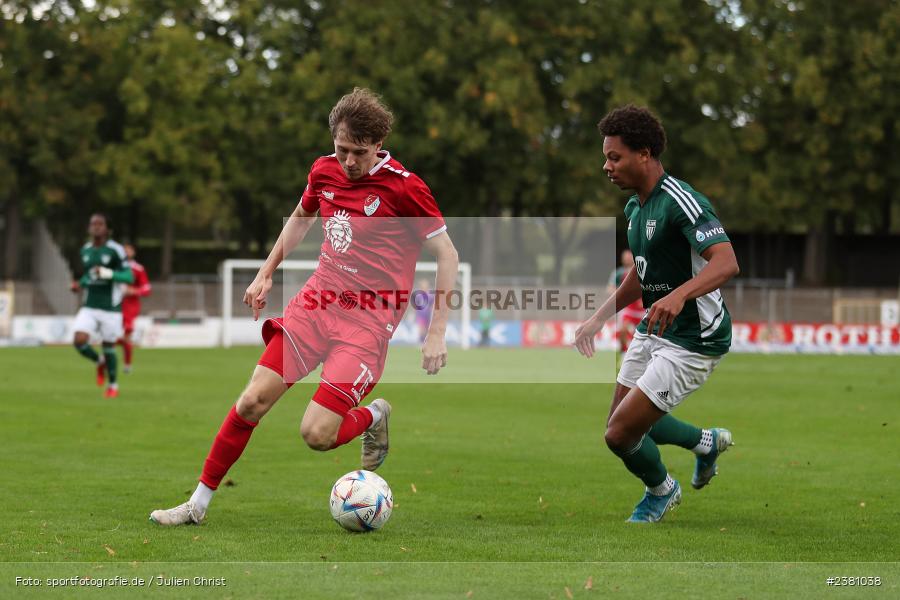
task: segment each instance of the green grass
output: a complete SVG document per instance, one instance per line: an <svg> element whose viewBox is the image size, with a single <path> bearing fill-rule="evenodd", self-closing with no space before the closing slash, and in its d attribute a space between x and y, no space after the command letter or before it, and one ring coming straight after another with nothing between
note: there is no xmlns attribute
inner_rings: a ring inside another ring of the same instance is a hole
<svg viewBox="0 0 900 600"><path fill-rule="evenodd" d="M163 530L146 520L150 510L182 502L192 492L204 457L224 415L246 381L259 349L138 351L135 374L124 377L120 399L105 401L93 383L91 366L69 348L0 349L4 385L0 391L1 472L0 597L7 592L45 594L47 589L15 587L15 576L226 576L228 588L170 587L155 590L181 597L334 597L359 596L461 598L538 597L622 597L689 593L700 585L731 597L850 597L858 588L826 588L825 576L881 576L882 586L865 590L866 595L900 594L898 475L900 396L897 357L729 355L706 385L675 412L677 416L703 426L731 427L737 444L720 460L720 476L700 493L688 487L694 458L681 448L663 447L663 460L686 489L682 505L659 525L635 526L624 523L643 488L603 445L602 434L612 389L610 384L442 384L383 384L375 391L393 403L391 456L379 472L391 483L397 506L384 530L368 535L348 535L330 520L327 498L334 479L358 466L358 442L323 455L307 449L299 438L299 423L314 385L296 385L258 427L245 454L228 475L234 485L221 487L204 526ZM480 369L500 352L452 352L452 367ZM416 350L394 348L390 361L416 364ZM524 370L510 381L527 381L530 360L524 352L521 360L505 362ZM81 595L109 595L110 591L79 588ZM117 594L143 591L117 587Z"/></svg>

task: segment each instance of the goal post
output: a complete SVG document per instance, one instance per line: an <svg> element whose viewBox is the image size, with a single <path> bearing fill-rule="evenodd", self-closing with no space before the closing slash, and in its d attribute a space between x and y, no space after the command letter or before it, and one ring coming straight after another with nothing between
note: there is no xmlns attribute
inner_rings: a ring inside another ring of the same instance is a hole
<svg viewBox="0 0 900 600"><path fill-rule="evenodd" d="M220 264L220 271L222 286L222 328L221 345L227 348L232 346L232 321L234 313L233 303L234 297L234 270L257 270L264 264L265 260L255 259L227 259ZM471 264L463 262L459 264L459 273L458 277L462 299L460 310L460 345L462 349L470 348L469 331L471 327L471 308L468 300L471 295ZM285 260L278 266L279 270L298 271L312 273L318 266L318 261L312 260ZM416 262L416 273L437 273L437 262Z"/></svg>

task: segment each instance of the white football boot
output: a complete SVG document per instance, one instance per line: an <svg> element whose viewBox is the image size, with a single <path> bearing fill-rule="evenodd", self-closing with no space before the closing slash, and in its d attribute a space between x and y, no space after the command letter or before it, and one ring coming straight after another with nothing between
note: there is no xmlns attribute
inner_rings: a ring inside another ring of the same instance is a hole
<svg viewBox="0 0 900 600"><path fill-rule="evenodd" d="M200 513L193 502L189 501L170 509L162 509L154 510L150 515L150 520L162 526L171 526L187 524L201 524L205 517L205 513Z"/></svg>
<svg viewBox="0 0 900 600"><path fill-rule="evenodd" d="M732 434L728 429L720 428L712 428L712 449L707 455L697 456L695 463L695 470L691 481L692 487L699 490L706 486L718 472L717 460L729 447L734 445Z"/></svg>
<svg viewBox="0 0 900 600"><path fill-rule="evenodd" d="M391 405L382 398L377 398L370 404L379 407L382 416L379 422L365 431L362 435L362 442L361 463L364 470L375 471L384 461L387 455L389 447L388 428L388 423L391 411Z"/></svg>

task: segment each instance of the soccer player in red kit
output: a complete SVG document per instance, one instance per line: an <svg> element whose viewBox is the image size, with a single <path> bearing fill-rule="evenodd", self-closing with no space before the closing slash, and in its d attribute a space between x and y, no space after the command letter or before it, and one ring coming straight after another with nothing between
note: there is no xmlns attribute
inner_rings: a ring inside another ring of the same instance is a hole
<svg viewBox="0 0 900 600"><path fill-rule="evenodd" d="M151 290L151 285L145 269L141 264L136 261L136 250L132 244L125 244L124 248L133 276L133 284L126 287L122 305L122 313L124 336L118 341L123 348L124 358L123 373L130 373L132 368L133 348L132 336L134 329L134 322L140 313L142 297L150 296Z"/></svg>
<svg viewBox="0 0 900 600"><path fill-rule="evenodd" d="M458 270L458 256L432 194L426 184L381 148L394 118L373 92L358 88L338 101L328 117L336 153L314 161L302 199L288 220L265 263L243 296L257 319L272 286L272 274L284 258L298 245L320 214L325 235L316 271L285 309L283 318L266 320L262 332L266 347L249 383L225 419L204 464L197 489L188 501L172 509L152 511L150 519L161 525L199 524L204 519L210 500L225 474L243 452L256 425L291 385L323 363L320 385L309 402L299 430L308 447L325 452L362 435L362 467L372 471L382 464L388 451L388 423L391 407L382 397L360 407L382 374L388 343L409 304L416 262L422 247L437 259L435 307L423 349L422 368L434 375L447 363L445 334L449 310L446 295L454 288Z"/></svg>

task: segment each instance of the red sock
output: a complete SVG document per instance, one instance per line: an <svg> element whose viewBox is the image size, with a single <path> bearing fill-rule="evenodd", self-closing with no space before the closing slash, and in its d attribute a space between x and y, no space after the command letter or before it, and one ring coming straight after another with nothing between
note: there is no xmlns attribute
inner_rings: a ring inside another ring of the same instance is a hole
<svg viewBox="0 0 900 600"><path fill-rule="evenodd" d="M123 348L124 360L124 365L131 365L132 361L132 356L133 344L124 340L119 340Z"/></svg>
<svg viewBox="0 0 900 600"><path fill-rule="evenodd" d="M373 420L373 416L367 407L358 407L347 412L339 428L336 440L332 448L343 445L354 439L364 432L371 424Z"/></svg>
<svg viewBox="0 0 900 600"><path fill-rule="evenodd" d="M237 414L235 406L232 406L221 427L214 441L204 465L200 481L208 487L214 490L218 487L222 479L230 468L238 459L244 450L257 423L249 422Z"/></svg>

